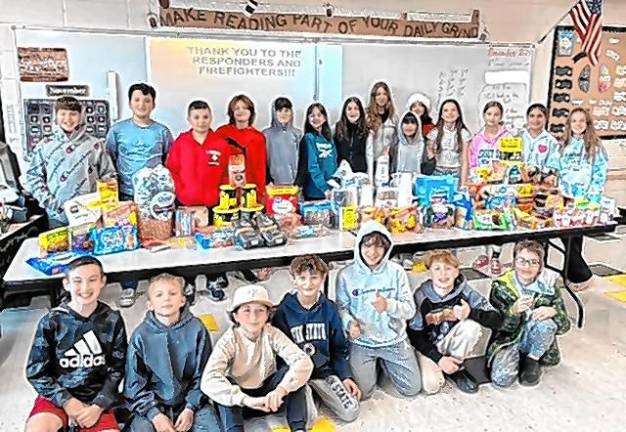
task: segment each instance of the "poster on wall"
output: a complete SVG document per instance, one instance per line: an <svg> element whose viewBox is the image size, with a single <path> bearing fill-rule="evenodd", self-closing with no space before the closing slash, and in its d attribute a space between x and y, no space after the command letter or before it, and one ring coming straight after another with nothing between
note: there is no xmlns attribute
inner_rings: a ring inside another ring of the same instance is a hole
<svg viewBox="0 0 626 432"><path fill-rule="evenodd" d="M44 48L18 47L18 62L20 78L21 82L56 82L67 81L69 78L69 66L66 48Z"/></svg>
<svg viewBox="0 0 626 432"><path fill-rule="evenodd" d="M567 26L558 26L555 32L551 69L548 106L549 110L549 123L548 130L558 137L562 136L569 114L574 107L582 107L589 110L595 121L594 126L600 137L604 139L626 138L626 28L610 27L603 27L598 65L594 67L586 56L577 61L573 60L582 50L581 42L573 27Z"/></svg>

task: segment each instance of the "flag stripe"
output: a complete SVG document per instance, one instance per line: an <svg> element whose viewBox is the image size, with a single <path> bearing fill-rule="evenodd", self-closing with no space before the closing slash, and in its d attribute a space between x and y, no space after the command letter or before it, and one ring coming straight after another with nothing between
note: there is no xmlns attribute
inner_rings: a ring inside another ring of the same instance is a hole
<svg viewBox="0 0 626 432"><path fill-rule="evenodd" d="M602 0L579 0L570 10L569 14L574 24L575 29L581 41L583 51L587 54L591 63L595 66L598 62L598 58L601 39L602 28L601 21L601 14Z"/></svg>

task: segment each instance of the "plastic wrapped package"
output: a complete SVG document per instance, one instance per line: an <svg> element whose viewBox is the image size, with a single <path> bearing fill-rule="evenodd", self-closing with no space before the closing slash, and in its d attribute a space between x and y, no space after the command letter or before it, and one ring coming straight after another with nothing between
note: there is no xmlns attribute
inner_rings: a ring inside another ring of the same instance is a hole
<svg viewBox="0 0 626 432"><path fill-rule="evenodd" d="M139 242L137 236L137 226L117 226L115 227L96 228L91 231L91 236L94 243L94 255L103 255L126 251L134 250L139 247Z"/></svg>
<svg viewBox="0 0 626 432"><path fill-rule="evenodd" d="M39 234L38 239L40 252L40 256L46 256L47 254L68 251L70 246L69 239L69 232L67 227L62 227L47 231Z"/></svg>
<svg viewBox="0 0 626 432"><path fill-rule="evenodd" d="M120 202L117 204L107 204L102 207L102 219L104 227L125 226L135 226L138 224L137 207L135 203L131 201L127 201L125 202Z"/></svg>
<svg viewBox="0 0 626 432"><path fill-rule="evenodd" d="M65 251L67 252L52 253L45 257L35 257L27 259L26 263L37 270L49 276L60 274L65 272L70 262L79 257L90 255L91 254L81 251Z"/></svg>
<svg viewBox="0 0 626 432"><path fill-rule="evenodd" d="M322 225L332 229L334 216L331 203L327 199L322 201L318 201L304 202L300 204L300 214L302 215L303 223L306 225Z"/></svg>
<svg viewBox="0 0 626 432"><path fill-rule="evenodd" d="M89 253L93 252L94 244L91 232L97 226L94 224L86 224L69 228L69 234L70 250L75 251L81 251Z"/></svg>
<svg viewBox="0 0 626 432"><path fill-rule="evenodd" d="M415 232L421 232L423 228L421 218L417 206L410 206L406 207L393 209L390 211L386 222L387 228L392 234L396 233Z"/></svg>
<svg viewBox="0 0 626 432"><path fill-rule="evenodd" d="M197 232L194 237L198 245L203 249L219 248L233 246L234 242L234 229L231 227L221 228L209 227L201 232Z"/></svg>

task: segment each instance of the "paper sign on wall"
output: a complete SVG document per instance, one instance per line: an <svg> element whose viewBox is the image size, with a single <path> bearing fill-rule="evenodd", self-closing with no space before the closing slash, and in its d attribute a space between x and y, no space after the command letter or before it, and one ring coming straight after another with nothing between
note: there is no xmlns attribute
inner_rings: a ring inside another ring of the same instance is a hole
<svg viewBox="0 0 626 432"><path fill-rule="evenodd" d="M69 67L66 48L44 48L18 47L18 59L20 80L24 82L52 82L67 81L69 78Z"/></svg>

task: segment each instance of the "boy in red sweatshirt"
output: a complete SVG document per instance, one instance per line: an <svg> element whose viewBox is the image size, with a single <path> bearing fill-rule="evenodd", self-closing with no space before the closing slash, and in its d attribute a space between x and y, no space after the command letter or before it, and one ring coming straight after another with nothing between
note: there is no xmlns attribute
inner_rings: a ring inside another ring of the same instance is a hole
<svg viewBox="0 0 626 432"><path fill-rule="evenodd" d="M219 186L228 183L228 164L232 147L222 138L211 129L212 113L210 106L203 100L194 100L188 107L188 119L191 129L180 134L173 143L166 161L166 165L173 177L178 201L185 206L199 205L213 207L219 204ZM226 278L221 275L216 278L207 275L207 287L211 296L218 301L224 299L224 293L222 289L226 284ZM187 285L185 291L189 301L193 304L195 289L195 277L185 277Z"/></svg>
<svg viewBox="0 0 626 432"><path fill-rule="evenodd" d="M257 198L260 204L264 202L265 194L267 160L266 151L265 136L258 130L252 126L255 118L255 109L254 104L246 95L237 95L229 102L228 109L229 124L219 127L215 132L224 138L233 140L243 148L239 149L232 144L231 149L231 154L245 154L246 166L246 182L255 184L257 188Z"/></svg>

